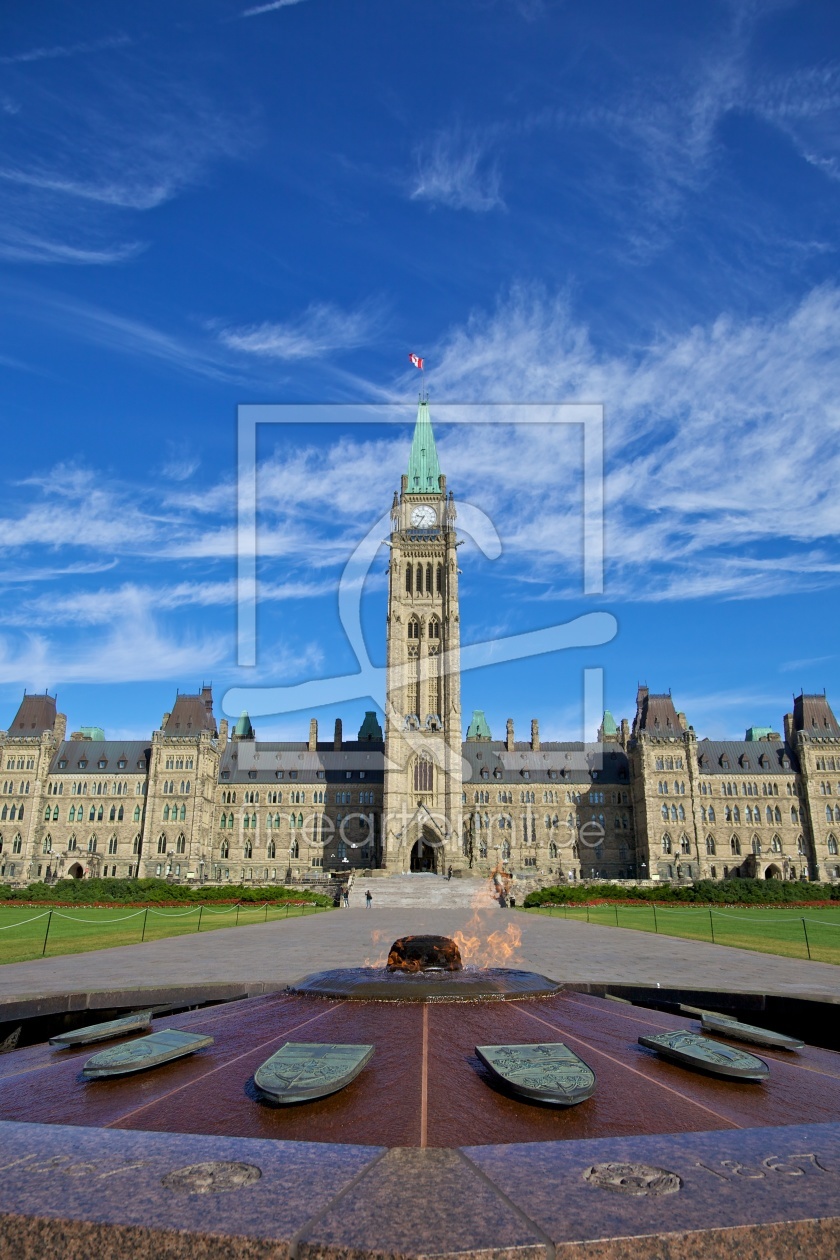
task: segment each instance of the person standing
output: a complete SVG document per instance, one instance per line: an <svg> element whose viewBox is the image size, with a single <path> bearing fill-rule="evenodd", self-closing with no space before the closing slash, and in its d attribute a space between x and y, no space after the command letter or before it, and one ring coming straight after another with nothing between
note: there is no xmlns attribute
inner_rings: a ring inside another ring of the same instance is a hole
<svg viewBox="0 0 840 1260"><path fill-rule="evenodd" d="M365 894L366 908L369 909L371 908L373 899L370 890L366 890Z"/></svg>
<svg viewBox="0 0 840 1260"><path fill-rule="evenodd" d="M349 908L349 888L346 884L342 889L342 900L344 908Z"/></svg>
<svg viewBox="0 0 840 1260"><path fill-rule="evenodd" d="M449 865L447 873L447 881L451 881L452 876L453 872L453 869L451 865Z"/></svg>

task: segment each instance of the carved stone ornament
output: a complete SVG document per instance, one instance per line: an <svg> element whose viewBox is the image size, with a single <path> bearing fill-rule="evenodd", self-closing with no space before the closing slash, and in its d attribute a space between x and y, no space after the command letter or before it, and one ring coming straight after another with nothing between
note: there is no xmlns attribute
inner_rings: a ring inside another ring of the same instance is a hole
<svg viewBox="0 0 840 1260"><path fill-rule="evenodd" d="M766 1063L758 1057L732 1047L726 1046L688 1030L680 1030L661 1034L639 1037L639 1043L678 1064L721 1076L741 1080L758 1082L768 1077L769 1069Z"/></svg>
<svg viewBox="0 0 840 1260"><path fill-rule="evenodd" d="M682 1181L677 1174L658 1167L637 1163L606 1162L593 1165L584 1172L583 1177L593 1186L636 1197L658 1197L675 1193L681 1189Z"/></svg>
<svg viewBox="0 0 840 1260"><path fill-rule="evenodd" d="M161 1184L168 1189L194 1194L219 1194L246 1188L260 1179L262 1175L260 1167L241 1162L210 1161L177 1169L163 1178Z"/></svg>
<svg viewBox="0 0 840 1260"><path fill-rule="evenodd" d="M596 1086L595 1073L563 1043L544 1043L539 1044L476 1046L476 1054L491 1073L521 1097L562 1106L576 1105L592 1096Z"/></svg>

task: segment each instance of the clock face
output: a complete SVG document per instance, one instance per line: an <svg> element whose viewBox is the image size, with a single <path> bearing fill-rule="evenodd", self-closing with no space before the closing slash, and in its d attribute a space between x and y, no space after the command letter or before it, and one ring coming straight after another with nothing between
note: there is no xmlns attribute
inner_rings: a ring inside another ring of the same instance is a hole
<svg viewBox="0 0 840 1260"><path fill-rule="evenodd" d="M430 528L436 524L436 513L434 508L429 505L422 505L413 509L410 519L412 525L419 528Z"/></svg>

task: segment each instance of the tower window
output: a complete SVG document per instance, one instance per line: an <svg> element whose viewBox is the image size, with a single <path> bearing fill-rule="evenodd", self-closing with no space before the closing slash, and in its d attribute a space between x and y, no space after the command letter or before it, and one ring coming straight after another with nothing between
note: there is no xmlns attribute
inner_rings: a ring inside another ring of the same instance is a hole
<svg viewBox="0 0 840 1260"><path fill-rule="evenodd" d="M433 791L433 765L431 761L425 758L420 758L415 762L414 773L414 790L418 792L429 792Z"/></svg>
<svg viewBox="0 0 840 1260"><path fill-rule="evenodd" d="M413 586L412 579L413 574L412 565L408 564L406 567L405 588L407 593L412 593Z"/></svg>

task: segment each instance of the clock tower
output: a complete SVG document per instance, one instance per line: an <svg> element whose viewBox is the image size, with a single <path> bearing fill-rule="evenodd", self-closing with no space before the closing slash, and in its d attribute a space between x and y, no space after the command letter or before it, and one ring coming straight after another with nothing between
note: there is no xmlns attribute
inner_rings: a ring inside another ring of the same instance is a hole
<svg viewBox="0 0 840 1260"><path fill-rule="evenodd" d="M440 470L427 399L421 397L407 471L392 504L388 604L384 808L382 865L392 870L444 870L462 865L461 830L462 800L460 674L460 635L454 499Z"/></svg>

